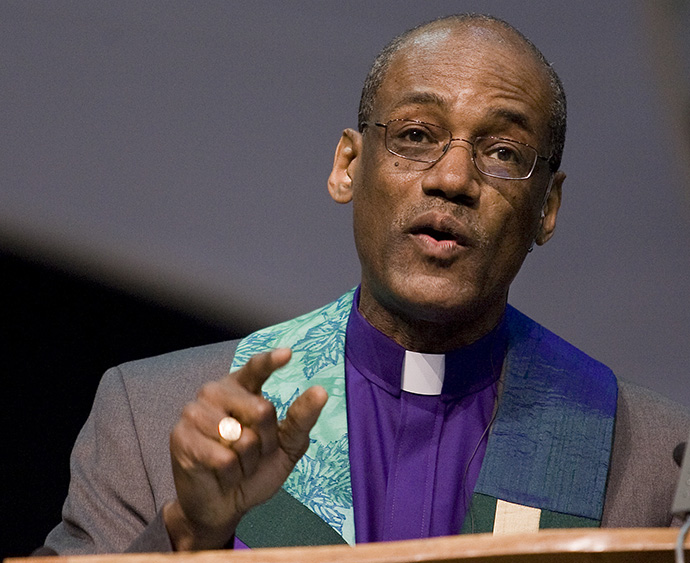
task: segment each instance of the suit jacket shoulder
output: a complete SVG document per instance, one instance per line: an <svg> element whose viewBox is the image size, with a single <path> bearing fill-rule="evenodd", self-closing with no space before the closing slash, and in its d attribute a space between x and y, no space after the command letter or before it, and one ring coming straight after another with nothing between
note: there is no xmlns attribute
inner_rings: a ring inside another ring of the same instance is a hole
<svg viewBox="0 0 690 563"><path fill-rule="evenodd" d="M677 444L687 440L690 429L690 412L684 407L644 387L619 379L619 390L617 412L614 434L614 443L602 525L607 527L668 526L672 520L670 510L680 472L672 457L673 450Z"/></svg>
<svg viewBox="0 0 690 563"><path fill-rule="evenodd" d="M170 433L184 406L194 398L198 390L205 382L220 378L229 371L237 340L175 352L144 360L129 362L107 371L101 380L91 412L76 441L70 462L71 478L68 496L65 502L62 521L47 537L45 547L60 554L101 553L123 552L143 535L149 539L144 544L164 550L169 542L158 516L163 504L175 498L168 445Z"/></svg>

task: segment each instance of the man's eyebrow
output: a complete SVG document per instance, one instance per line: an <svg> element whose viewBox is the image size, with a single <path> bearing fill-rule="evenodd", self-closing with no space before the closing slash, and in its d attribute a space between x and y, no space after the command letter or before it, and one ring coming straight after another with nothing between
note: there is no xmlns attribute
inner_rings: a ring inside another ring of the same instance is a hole
<svg viewBox="0 0 690 563"><path fill-rule="evenodd" d="M418 91L416 92L411 92L403 94L401 98L396 102L392 109L396 109L403 106L411 104L428 105L434 105L444 109L450 105L447 99L437 93L428 91Z"/></svg>
<svg viewBox="0 0 690 563"><path fill-rule="evenodd" d="M403 94L400 99L396 102L392 109L396 109L410 104L429 105L434 105L441 109L449 108L450 104L446 98L433 91L417 91ZM507 108L495 108L488 111L488 117L500 119L516 125L530 133L535 133L532 123L525 113Z"/></svg>
<svg viewBox="0 0 690 563"><path fill-rule="evenodd" d="M495 117L516 125L530 133L535 133L533 126L528 117L524 113L505 108L497 108L489 111L488 113L489 117Z"/></svg>

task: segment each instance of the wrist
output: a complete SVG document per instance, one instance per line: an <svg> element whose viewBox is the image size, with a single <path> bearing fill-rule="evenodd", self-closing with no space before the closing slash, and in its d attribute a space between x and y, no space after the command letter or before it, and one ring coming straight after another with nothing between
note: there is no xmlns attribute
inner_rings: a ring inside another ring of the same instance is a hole
<svg viewBox="0 0 690 563"><path fill-rule="evenodd" d="M165 505L163 509L163 520L174 551L193 551L222 549L227 548L233 538L237 522L231 523L220 528L208 528L196 525L187 518L179 501L176 500Z"/></svg>

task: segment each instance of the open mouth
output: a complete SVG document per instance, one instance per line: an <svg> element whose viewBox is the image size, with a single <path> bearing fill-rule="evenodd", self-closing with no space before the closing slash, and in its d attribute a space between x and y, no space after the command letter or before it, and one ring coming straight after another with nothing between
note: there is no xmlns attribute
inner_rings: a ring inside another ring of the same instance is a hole
<svg viewBox="0 0 690 563"><path fill-rule="evenodd" d="M445 260L452 259L464 250L464 246L458 236L453 233L427 226L412 229L410 233L424 255L431 258L439 260Z"/></svg>
<svg viewBox="0 0 690 563"><path fill-rule="evenodd" d="M459 243L457 236L450 232L439 230L428 226L424 226L412 230L410 234L417 235L422 235L430 238L440 242L447 241L457 243Z"/></svg>
<svg viewBox="0 0 690 563"><path fill-rule="evenodd" d="M407 229L408 233L416 243L423 254L429 257L442 260L453 259L462 254L468 247L472 246L472 241L465 225L450 214L436 211L424 213L413 220Z"/></svg>
<svg viewBox="0 0 690 563"><path fill-rule="evenodd" d="M457 217L450 213L435 208L421 213L412 219L407 226L406 232L414 242L418 251L422 255L435 261L453 262L474 246L474 241L471 228L467 225L467 221Z"/></svg>

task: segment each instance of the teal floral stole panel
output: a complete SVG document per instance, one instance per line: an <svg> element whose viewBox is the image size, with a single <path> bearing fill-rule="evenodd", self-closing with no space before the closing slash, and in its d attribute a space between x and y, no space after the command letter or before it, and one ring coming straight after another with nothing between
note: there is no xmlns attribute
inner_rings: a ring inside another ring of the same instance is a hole
<svg viewBox="0 0 690 563"><path fill-rule="evenodd" d="M344 368L345 334L354 294L352 290L337 300L317 310L286 322L253 333L239 343L230 371L238 370L253 354L280 347L292 348L292 359L286 366L274 372L263 386L263 395L274 404L279 420L283 418L290 404L307 388L314 385L321 385L329 393L329 399L310 435L311 443L306 453L297 464L283 487L286 492L306 506L341 535L352 546L355 542L354 516L350 474Z"/></svg>

